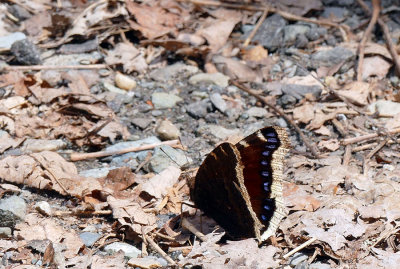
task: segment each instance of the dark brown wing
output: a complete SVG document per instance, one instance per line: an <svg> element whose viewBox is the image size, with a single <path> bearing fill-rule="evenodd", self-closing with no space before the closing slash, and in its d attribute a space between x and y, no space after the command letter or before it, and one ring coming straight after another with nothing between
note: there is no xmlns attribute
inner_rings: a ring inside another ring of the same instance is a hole
<svg viewBox="0 0 400 269"><path fill-rule="evenodd" d="M191 191L191 199L195 202L196 206L219 223L230 235L244 237L259 237L259 232L256 234L260 227L254 228L258 225L254 213L252 215L251 205L249 201L247 192L244 188L243 181L243 168L241 164L239 153L235 146L229 143L223 143L214 149L205 159L197 172L194 185Z"/></svg>

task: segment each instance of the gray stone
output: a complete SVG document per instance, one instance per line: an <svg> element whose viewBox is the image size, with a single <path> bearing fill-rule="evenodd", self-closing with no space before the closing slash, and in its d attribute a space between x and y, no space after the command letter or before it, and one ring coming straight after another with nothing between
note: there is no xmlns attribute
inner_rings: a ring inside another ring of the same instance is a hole
<svg viewBox="0 0 400 269"><path fill-rule="evenodd" d="M113 243L108 245L104 247L104 249L107 253L112 254L117 253L115 252L121 251L123 252L126 258L137 258L140 254L141 256L141 250L129 244L121 242L115 242Z"/></svg>
<svg viewBox="0 0 400 269"><path fill-rule="evenodd" d="M55 87L60 83L62 79L61 72L54 70L44 70L42 71L41 72L41 79L45 81L51 85L49 86Z"/></svg>
<svg viewBox="0 0 400 269"><path fill-rule="evenodd" d="M268 111L265 108L261 107L252 107L246 111L247 114L252 117L261 118L266 117L268 115Z"/></svg>
<svg viewBox="0 0 400 269"><path fill-rule="evenodd" d="M169 140L178 139L180 135L180 131L179 130L171 121L167 120L162 120L155 130L158 136L163 140Z"/></svg>
<svg viewBox="0 0 400 269"><path fill-rule="evenodd" d="M11 51L12 53L15 57L18 62L19 63L23 65L37 65L41 63L40 54L40 53L37 47L32 42L27 39L22 39L24 40L19 40L14 42L11 47Z"/></svg>
<svg viewBox="0 0 400 269"><path fill-rule="evenodd" d="M213 93L209 95L210 99L210 100L212 103L220 112L225 113L227 108L227 105L225 101L219 93Z"/></svg>
<svg viewBox="0 0 400 269"><path fill-rule="evenodd" d="M307 85L289 84L286 84L282 85L282 92L285 94L290 95L294 97L298 100L302 100L306 94L311 94L317 98L321 95L322 91L322 90L321 86L317 85Z"/></svg>
<svg viewBox="0 0 400 269"><path fill-rule="evenodd" d="M202 82L207 83L211 83L217 85L221 87L227 87L229 84L229 80L230 78L221 73L217 72L218 73L201 73L191 76L189 80L189 83L194 84L192 85Z"/></svg>
<svg viewBox="0 0 400 269"><path fill-rule="evenodd" d="M93 245L101 236L100 234L91 232L84 232L79 235L79 236L83 242L84 242L85 246L89 247L93 246Z"/></svg>
<svg viewBox="0 0 400 269"><path fill-rule="evenodd" d="M14 42L26 39L26 35L24 33L20 32L16 32L8 35L2 36L0 36L0 49L3 50L9 50Z"/></svg>
<svg viewBox="0 0 400 269"><path fill-rule="evenodd" d="M107 176L107 175L111 169L112 170L118 168L117 166L109 166L111 167L106 167L90 169L79 172L79 175L85 177L101 178Z"/></svg>
<svg viewBox="0 0 400 269"><path fill-rule="evenodd" d="M12 212L19 220L24 220L26 213L26 208L27 206L25 200L18 196L11 196L0 200L0 209L3 210Z"/></svg>
<svg viewBox="0 0 400 269"><path fill-rule="evenodd" d="M59 139L55 140L37 139L26 139L21 149L25 152L31 152L52 151L56 151L65 148L67 144L63 140Z"/></svg>
<svg viewBox="0 0 400 269"><path fill-rule="evenodd" d="M331 67L343 62L346 62L351 61L354 59L355 55L351 50L341 47L336 47L332 49L319 51L315 53L311 56L312 66L313 68L317 68L321 66L327 67Z"/></svg>
<svg viewBox="0 0 400 269"><path fill-rule="evenodd" d="M203 99L205 100L198 101L190 104L186 106L186 109L189 115L197 119L200 118L204 118L207 114L210 109L211 111L211 104L209 99Z"/></svg>
<svg viewBox="0 0 400 269"><path fill-rule="evenodd" d="M163 112L159 110L154 110L151 112L152 116L157 117L164 115L163 114Z"/></svg>
<svg viewBox="0 0 400 269"><path fill-rule="evenodd" d="M102 82L101 86L102 86L103 89L111 92L123 95L127 95L129 93L133 95L134 93L135 92L130 92L117 87L107 82Z"/></svg>
<svg viewBox="0 0 400 269"><path fill-rule="evenodd" d="M0 238L8 238L12 236L12 231L10 227L0 227Z"/></svg>
<svg viewBox="0 0 400 269"><path fill-rule="evenodd" d="M309 32L306 33L306 36L309 40L314 41L323 36L327 35L327 29L322 27L312 27Z"/></svg>
<svg viewBox="0 0 400 269"><path fill-rule="evenodd" d="M231 136L241 135L239 134L241 133L239 129L227 129L221 126L217 125L207 124L209 125L204 125L199 127L197 130L200 134L211 134L217 138L221 140L223 140Z"/></svg>
<svg viewBox="0 0 400 269"><path fill-rule="evenodd" d="M311 27L307 25L301 24L291 24L293 25L288 25L283 28L284 36L283 41L285 45L292 45L295 43L296 39L299 35L305 35L310 31Z"/></svg>
<svg viewBox="0 0 400 269"><path fill-rule="evenodd" d="M318 262L314 263L309 265L309 269L330 269L332 268L329 264Z"/></svg>
<svg viewBox="0 0 400 269"><path fill-rule="evenodd" d="M346 8L340 7L325 7L323 13L322 12L322 17L331 19L333 17L337 19L342 19L348 16L349 16L350 11Z"/></svg>
<svg viewBox="0 0 400 269"><path fill-rule="evenodd" d="M300 252L296 253L291 257L290 261L289 261L291 266L293 266L293 267L298 265L304 261L306 261L308 258L308 256Z"/></svg>
<svg viewBox="0 0 400 269"><path fill-rule="evenodd" d="M264 20L259 29L253 39L254 41L258 42L265 47L272 51L277 49L281 47L283 43L283 33L282 28L288 24L286 20L278 14L275 14L271 16Z"/></svg>
<svg viewBox="0 0 400 269"><path fill-rule="evenodd" d="M51 216L52 214L52 209L49 203L45 201L40 201L35 204L35 209L40 213L45 216Z"/></svg>
<svg viewBox="0 0 400 269"><path fill-rule="evenodd" d="M193 74L198 72L198 68L194 66L188 65L186 65L182 63L175 63L175 64L167 66L163 68L156 69L150 72L150 77L154 80L164 82L170 80L175 77L179 75L178 74L182 73L189 74Z"/></svg>
<svg viewBox="0 0 400 269"><path fill-rule="evenodd" d="M150 118L135 118L131 120L131 123L136 126L143 130L144 129L145 129L151 124L153 120Z"/></svg>
<svg viewBox="0 0 400 269"><path fill-rule="evenodd" d="M166 109L174 107L177 103L183 100L183 99L176 95L162 92L155 92L157 93L153 93L151 98L152 100L153 106L154 104L155 109Z"/></svg>
<svg viewBox="0 0 400 269"><path fill-rule="evenodd" d="M162 146L155 148L153 156L149 162L148 170L158 174L171 165L179 168L188 164L193 161L188 157L180 150L175 149L169 146Z"/></svg>
<svg viewBox="0 0 400 269"><path fill-rule="evenodd" d="M400 103L386 100L379 100L369 105L368 108L371 113L378 113L379 115L386 116L393 116L399 113L400 113Z"/></svg>

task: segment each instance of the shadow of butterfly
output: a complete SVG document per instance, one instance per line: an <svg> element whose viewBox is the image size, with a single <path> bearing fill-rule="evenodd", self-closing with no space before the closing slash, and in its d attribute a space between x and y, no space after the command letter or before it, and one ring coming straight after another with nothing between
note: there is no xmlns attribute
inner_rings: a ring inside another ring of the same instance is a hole
<svg viewBox="0 0 400 269"><path fill-rule="evenodd" d="M264 241L274 234L280 222L285 215L286 210L283 203L282 190L282 178L285 156L289 150L290 146L286 130L280 127L265 127L250 135L236 144L223 143L216 147L205 159L199 168L195 177L188 181L190 189L190 196L195 205L207 215L215 220L232 236L238 238L256 238L260 242Z"/></svg>

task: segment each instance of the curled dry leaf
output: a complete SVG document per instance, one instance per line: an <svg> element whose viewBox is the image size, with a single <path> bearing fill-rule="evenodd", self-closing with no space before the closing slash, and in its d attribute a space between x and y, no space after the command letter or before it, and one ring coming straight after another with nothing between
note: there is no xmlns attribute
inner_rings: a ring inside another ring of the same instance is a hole
<svg viewBox="0 0 400 269"><path fill-rule="evenodd" d="M132 230L127 232L133 232L134 237L140 234L149 232L157 227L156 223L157 219L154 213L146 213L141 205L133 200L137 198L123 199L117 199L112 196L108 196L107 201L111 208L113 213L113 217L117 219L120 225L122 225L131 229Z"/></svg>
<svg viewBox="0 0 400 269"><path fill-rule="evenodd" d="M82 197L84 193L89 193L95 190L101 190L102 188L98 181L96 179L80 177L74 164L66 161L57 153L48 151L44 151L39 153L34 153L29 155L13 156L9 156L1 160L0 161L0 178L12 183L23 184L31 187L40 189L53 190L65 195L68 194L78 197Z"/></svg>
<svg viewBox="0 0 400 269"><path fill-rule="evenodd" d="M150 179L142 184L141 185L142 191L143 191L154 197L159 199L168 194L168 190L173 187L172 186L178 182L179 177L181 173L180 169L174 166L170 166L164 170L160 173L154 176Z"/></svg>

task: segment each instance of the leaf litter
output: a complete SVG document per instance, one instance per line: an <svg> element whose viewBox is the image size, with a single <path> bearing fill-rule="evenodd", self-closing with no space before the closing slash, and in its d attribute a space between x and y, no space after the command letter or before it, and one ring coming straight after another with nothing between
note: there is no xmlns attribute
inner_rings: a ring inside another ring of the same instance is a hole
<svg viewBox="0 0 400 269"><path fill-rule="evenodd" d="M28 38L41 48L43 58L57 57L56 65L30 66L26 69L7 48L0 56L0 181L0 199L19 194L29 203L26 214L0 242L2 264L8 268L35 268L38 260L55 268L125 268L132 265L142 268L200 265L204 268L274 268L288 265L295 267L292 250L299 251L311 265L323 262L333 268L353 267L396 268L398 262L400 210L398 204L400 185L398 142L399 121L398 94L398 55L393 55L393 44L388 41L383 20L377 21L385 37L377 36L362 45L359 38L365 31L363 24L350 29L340 17L321 18L331 7L319 1L284 1L267 9L289 23L276 30L279 46L289 49L283 54L265 38L251 43L251 31L245 37L246 28L255 30L274 17L264 14L266 1L226 2L169 0L165 1L101 1L94 3L83 1L57 1L57 7L45 1L13 2L12 8L1 3L1 9L8 9L8 20L1 16L2 23L9 25L0 32L4 36L20 27ZM145 84L154 84L157 92L164 90L183 97L183 105L177 104L186 114L189 104L209 98L200 91L208 84L186 83L188 71L172 75L164 84L152 81L146 75L153 70L161 70L175 61L181 61L210 73L222 73L205 79L221 88L212 89L213 102L226 102L208 106L203 115L185 118L173 108L164 109L162 115L180 128L184 140L192 144L188 151L199 164L204 154L210 151L213 144L232 133L239 134L235 126L247 129L256 117L261 123L257 128L280 122L267 114L269 119L243 114L248 108L263 105L231 86L223 86L228 79L254 87L257 95L266 96L271 106L283 108L286 115L317 145L319 156L311 159L312 150L304 154L308 146L301 136L291 132L293 151L287 161L284 186L285 203L288 213L280 225L277 234L261 247L254 239L229 241L221 227L190 206L189 189L185 180L194 174L169 166L155 174L146 164L153 158L132 157L100 177L80 176L79 171L108 165L103 160L68 162L68 154L74 151L96 151L120 141L137 139L154 134L157 118L140 132L129 124L129 117L154 118L156 111L147 87L141 93L135 89L117 93L108 92L104 82L113 84L110 74L119 72ZM31 138L41 142L62 139L67 145L67 150L33 152L23 143ZM104 247L116 241L125 241L138 248L139 256L128 257L127 252L105 253ZM88 53L83 61L72 63L62 57L67 45L75 45L74 50ZM35 201L49 202L54 209L48 217L35 209ZM82 238L82 231L94 231L101 235L91 246ZM290 38L290 29L306 26L314 30L305 35L297 33L294 43ZM131 169L128 164L135 158L141 163L138 169ZM330 55L330 49L347 49L343 55ZM369 19L367 7L358 1L365 12L363 19ZM101 53L102 57L89 56L90 50ZM357 70L362 70L361 80L354 80ZM361 51L363 60L361 68L356 68ZM212 124L224 126L214 134ZM132 97L143 99L141 104L133 104ZM314 16L321 16L320 20L309 19L310 10ZM198 123L210 125L194 127L193 118ZM250 44L242 45L245 38L250 38ZM94 49L84 42L94 41ZM191 87L192 97L184 91ZM211 82L221 77L225 82ZM340 7L350 13L351 7ZM67 7L76 4L74 11ZM5 182L17 185L10 188Z"/></svg>

